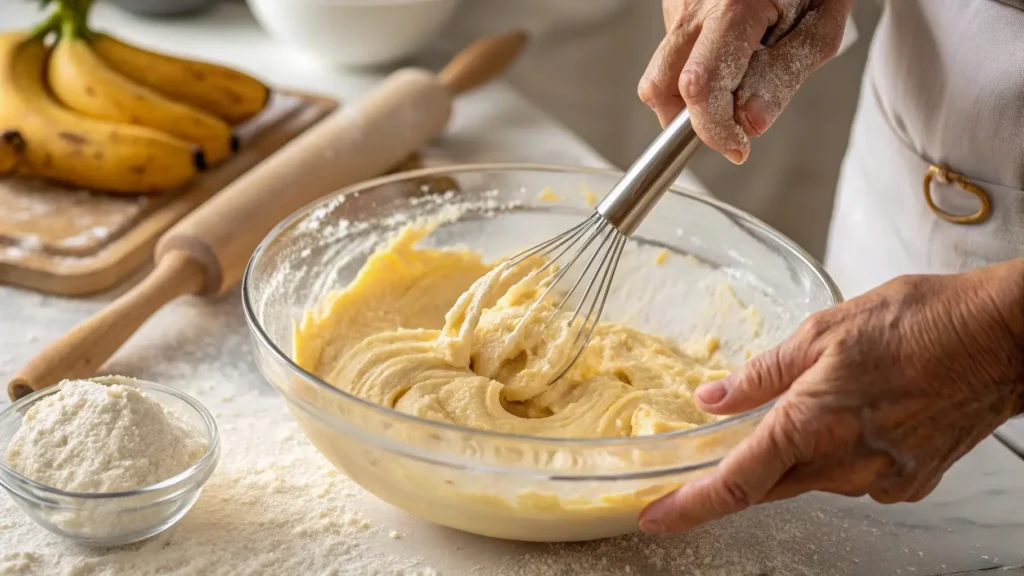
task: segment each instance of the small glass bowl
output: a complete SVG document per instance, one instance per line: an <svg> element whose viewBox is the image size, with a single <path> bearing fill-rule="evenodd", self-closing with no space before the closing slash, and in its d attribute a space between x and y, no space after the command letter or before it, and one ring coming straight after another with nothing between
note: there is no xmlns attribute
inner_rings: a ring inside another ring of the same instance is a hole
<svg viewBox="0 0 1024 576"><path fill-rule="evenodd" d="M25 413L40 400L59 391L59 386L54 385L21 398L0 413L0 482L20 508L45 529L56 534L84 544L99 546L118 546L143 540L164 531L183 517L198 499L202 488L215 469L219 455L219 436L213 416L195 399L170 387L150 382L121 377L99 377L90 380L105 384L122 384L139 389L201 431L208 443L207 451L194 465L179 474L153 485L129 491L105 493L79 493L63 491L36 482L7 467L3 455L22 423Z"/></svg>

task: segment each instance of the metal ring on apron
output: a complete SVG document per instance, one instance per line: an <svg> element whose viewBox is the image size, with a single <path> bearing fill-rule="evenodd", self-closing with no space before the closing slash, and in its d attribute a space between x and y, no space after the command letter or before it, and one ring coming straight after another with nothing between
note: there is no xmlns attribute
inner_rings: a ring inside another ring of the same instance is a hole
<svg viewBox="0 0 1024 576"><path fill-rule="evenodd" d="M957 224L976 224L981 223L988 219L991 213L991 199L985 190L972 183L967 177L952 171L946 166L931 164L925 176L923 183L923 191L925 199L930 209L941 218L949 222ZM974 214L960 215L953 214L937 206L932 195L932 186L933 179L944 184L954 183L962 189L978 198L981 203L980 207Z"/></svg>

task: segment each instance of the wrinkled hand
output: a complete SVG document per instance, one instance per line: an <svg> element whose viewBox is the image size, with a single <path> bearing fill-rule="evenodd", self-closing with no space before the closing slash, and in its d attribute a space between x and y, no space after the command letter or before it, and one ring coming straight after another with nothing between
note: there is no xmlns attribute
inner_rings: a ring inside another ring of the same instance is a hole
<svg viewBox="0 0 1024 576"><path fill-rule="evenodd" d="M1024 412L1024 258L960 275L902 277L856 299L810 316L786 342L748 362L727 378L701 386L696 394L700 407L717 415L744 412L779 397L752 435L732 450L714 471L653 503L640 515L641 530L657 533L681 531L754 505L817 490L852 496L869 495L879 503L914 502L928 495L953 463L1013 415Z"/></svg>
<svg viewBox="0 0 1024 576"><path fill-rule="evenodd" d="M666 32L639 84L639 97L655 111L662 125L667 125L685 106L690 110L692 123L698 135L705 143L737 164L744 162L749 154L749 137L763 134L783 110L796 90L816 68L836 55L841 44L846 21L854 0L663 0Z"/></svg>

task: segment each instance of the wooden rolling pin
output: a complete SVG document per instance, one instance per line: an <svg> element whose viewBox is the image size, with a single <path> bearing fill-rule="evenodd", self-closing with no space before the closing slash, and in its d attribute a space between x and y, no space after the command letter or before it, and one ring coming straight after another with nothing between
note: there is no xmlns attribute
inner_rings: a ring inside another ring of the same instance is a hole
<svg viewBox="0 0 1024 576"><path fill-rule="evenodd" d="M156 247L154 270L141 282L97 314L83 322L41 351L9 382L8 393L12 400L65 379L90 377L156 311L181 294L218 295L239 282L250 255L275 224L303 206L335 190L387 172L442 131L450 118L453 98L494 78L512 63L525 45L526 34L516 32L482 38L458 54L439 74L413 68L396 71L354 107L335 112L237 180L163 234Z"/></svg>

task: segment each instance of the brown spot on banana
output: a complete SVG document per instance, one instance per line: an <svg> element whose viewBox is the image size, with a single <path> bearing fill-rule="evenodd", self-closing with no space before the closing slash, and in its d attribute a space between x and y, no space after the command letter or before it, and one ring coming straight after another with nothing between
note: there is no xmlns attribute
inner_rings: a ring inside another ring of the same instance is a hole
<svg viewBox="0 0 1024 576"><path fill-rule="evenodd" d="M208 166L205 158L205 154L202 149L203 148L196 146L193 151L193 162L196 167L197 171L202 172L206 170Z"/></svg>
<svg viewBox="0 0 1024 576"><path fill-rule="evenodd" d="M24 151L25 147L25 141L21 134L17 130L10 129L0 132L0 141L9 146L15 151L19 153Z"/></svg>
<svg viewBox="0 0 1024 576"><path fill-rule="evenodd" d="M0 133L0 142L4 149L2 154L0 154L0 175L4 175L13 171L17 168L25 147L25 142L20 133L14 130L5 130Z"/></svg>
<svg viewBox="0 0 1024 576"><path fill-rule="evenodd" d="M88 139L82 135L71 132L62 131L58 133L58 137L62 140L69 144L76 146L81 146L87 143Z"/></svg>

